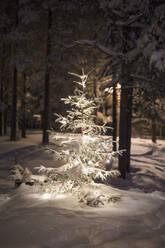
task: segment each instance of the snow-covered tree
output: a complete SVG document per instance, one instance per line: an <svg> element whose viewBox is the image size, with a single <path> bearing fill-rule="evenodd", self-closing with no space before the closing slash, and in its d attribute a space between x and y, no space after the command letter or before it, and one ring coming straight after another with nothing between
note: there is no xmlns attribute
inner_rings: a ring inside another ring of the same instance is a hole
<svg viewBox="0 0 165 248"><path fill-rule="evenodd" d="M95 123L95 110L100 100L99 98L91 99L88 96L88 84L87 79L88 77L82 69L82 76L71 72L70 74L77 77L81 80L76 82L80 87L75 89L74 96L69 96L66 98L62 98L65 104L69 104L72 108L67 111L67 116L58 115L56 121L61 123L61 130L71 130L74 132L81 131L81 134L77 134L77 137L71 137L66 141L61 142L62 149L56 150L48 148L49 151L53 152L56 160L60 160L65 163L59 168L46 168L42 166L38 168L39 172L47 175L49 179L47 184L44 185L44 191L54 194L69 192L73 192L81 198L82 188L90 186L92 189L96 189L97 185L96 181L104 181L109 177L114 177L119 175L118 170L113 170L107 171L105 167L105 162L108 160L112 162L122 151L112 152L112 138L101 135L106 132L106 127L97 125ZM103 204L104 200L100 200L100 193L94 196L94 200L93 205ZM54 137L56 140L56 135ZM102 195L103 199L104 195Z"/></svg>
<svg viewBox="0 0 165 248"><path fill-rule="evenodd" d="M96 118L94 114L98 104L102 101L101 98L89 98L88 95L88 83L87 81L88 75L85 75L83 69L83 73L84 74L80 75L74 73L70 73L70 74L80 78L81 81L75 82L82 88L76 88L74 92L75 96L70 96L66 98L62 98L62 100L65 104L69 104L72 108L66 112L68 113L67 117L63 117L62 115L56 115L59 117L56 121L61 123L61 129L69 129L73 131L74 132L80 130L81 130L82 135L88 134L86 135L94 136L98 134L101 134L101 132L105 133L105 126L100 126L95 124L95 118Z"/></svg>
<svg viewBox="0 0 165 248"><path fill-rule="evenodd" d="M120 108L119 148L127 150L119 160L119 169L122 177L126 178L126 172L130 173L130 161L131 139L131 123L132 109L133 89L140 85L140 87L146 87L145 82L153 80L155 76L152 69L148 74L148 67L152 67L155 66L159 71L158 73L159 79L165 77L160 76L160 71L164 73L164 34L163 30L164 26L164 1L160 0L155 1L141 0L134 0L130 1L124 0L97 0L104 16L102 26L102 32L99 31L97 40L79 40L74 43L77 45L86 45L97 48L105 54L107 55L107 60L100 69L99 78L109 76L112 78L107 83L103 89L111 87L117 83L120 83L121 87Z"/></svg>

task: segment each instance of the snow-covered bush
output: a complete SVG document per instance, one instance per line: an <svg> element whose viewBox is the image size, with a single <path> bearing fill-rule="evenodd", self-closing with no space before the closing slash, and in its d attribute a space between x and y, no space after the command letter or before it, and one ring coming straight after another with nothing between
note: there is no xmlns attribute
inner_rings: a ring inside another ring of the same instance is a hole
<svg viewBox="0 0 165 248"><path fill-rule="evenodd" d="M61 141L60 145L61 149L56 150L48 147L48 150L53 153L56 161L62 161L63 165L58 168L48 168L41 166L37 168L40 174L45 175L49 178L48 183L44 185L44 190L48 193L55 194L69 192L76 194L82 202L81 189L86 185L90 185L92 190L98 187L96 181L103 182L109 177L115 177L119 175L118 170L105 171L105 162L108 160L112 161L118 155L122 153L118 151L113 153L112 149L112 138L101 135L106 132L106 128L104 125L100 126L95 123L95 112L100 101L99 97L91 100L88 96L88 83L87 81L88 75L85 75L82 69L82 75L71 73L73 75L81 79L76 83L80 86L74 90L74 96L69 96L66 98L62 98L65 104L69 104L72 108L67 111L67 116L57 115L56 121L61 124L61 129L75 132L77 131L81 132L75 136L69 137ZM94 197L91 205L96 205L103 204L102 194ZM87 199L88 194L85 194L84 202L92 202ZM55 143L57 139L56 135L53 136Z"/></svg>

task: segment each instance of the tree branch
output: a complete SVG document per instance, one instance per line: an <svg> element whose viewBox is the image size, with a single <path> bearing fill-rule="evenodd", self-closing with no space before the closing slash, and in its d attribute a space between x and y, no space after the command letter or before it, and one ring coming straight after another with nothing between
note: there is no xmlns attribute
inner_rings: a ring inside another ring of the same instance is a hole
<svg viewBox="0 0 165 248"><path fill-rule="evenodd" d="M111 51L108 47L104 47L106 46L100 44L97 40L77 40L79 41L74 41L73 43L68 46L63 44L64 47L66 48L70 48L74 47L78 45L86 45L91 46L96 48L102 52L110 56L117 56L124 57L126 56L122 53L119 53Z"/></svg>
<svg viewBox="0 0 165 248"><path fill-rule="evenodd" d="M155 83L160 83L158 81L148 78L146 78L146 77L134 74L129 75L133 78L143 80L147 82L149 82L152 83L150 82Z"/></svg>

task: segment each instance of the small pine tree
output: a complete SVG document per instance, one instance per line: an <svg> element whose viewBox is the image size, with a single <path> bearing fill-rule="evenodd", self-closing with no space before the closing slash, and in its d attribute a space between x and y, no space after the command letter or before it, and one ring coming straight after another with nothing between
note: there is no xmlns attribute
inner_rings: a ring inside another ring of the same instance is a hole
<svg viewBox="0 0 165 248"><path fill-rule="evenodd" d="M114 177L119 175L118 170L105 171L105 161L115 159L116 155L122 153L118 151L113 153L112 149L112 140L109 136L108 138L102 135L107 131L105 125L100 126L95 124L95 116L94 114L100 100L99 98L92 99L88 97L88 84L87 80L88 76L84 74L84 70L82 70L82 76L71 72L70 74L79 78L81 81L74 81L80 86L74 90L74 96L69 96L66 98L62 98L65 104L69 104L72 108L67 111L67 116L57 115L56 122L60 122L62 130L67 130L75 132L80 130L82 132L76 138L68 136L68 140L62 142L63 148L59 151L47 148L53 152L56 160L61 160L65 162L60 168L46 168L42 166L38 168L39 172L42 174L46 174L50 180L48 182L44 187L47 192L55 194L59 193L70 192L77 194L82 199L82 187L91 185L94 193L97 186L96 181L99 179L102 183L108 177ZM92 205L97 205L100 203L104 204L100 199L100 194L96 194L92 201ZM87 195L86 193L83 197L88 204ZM54 138L56 138L55 134Z"/></svg>

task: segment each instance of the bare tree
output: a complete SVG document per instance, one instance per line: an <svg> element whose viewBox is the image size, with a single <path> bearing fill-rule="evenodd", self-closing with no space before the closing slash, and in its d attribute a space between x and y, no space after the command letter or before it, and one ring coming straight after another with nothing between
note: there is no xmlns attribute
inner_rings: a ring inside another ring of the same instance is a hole
<svg viewBox="0 0 165 248"><path fill-rule="evenodd" d="M50 76L49 61L49 57L51 53L51 36L52 18L52 12L50 7L48 4L47 17L47 32L46 51L46 55L45 74L44 83L45 87L44 92L44 103L43 122L43 136L42 143L45 144L49 143L49 134L48 130L50 129Z"/></svg>
<svg viewBox="0 0 165 248"><path fill-rule="evenodd" d="M10 140L12 141L16 141L17 139L17 89L18 77L18 73L16 65L16 63L14 63L13 81L12 90L12 103L11 120L11 129ZM16 0L16 4L15 2L16 7L15 24L15 28L17 28L19 23L19 18L18 14L19 10L19 0ZM15 49L13 50L16 50L16 46L15 44Z"/></svg>

